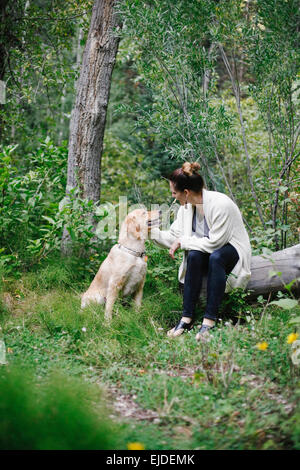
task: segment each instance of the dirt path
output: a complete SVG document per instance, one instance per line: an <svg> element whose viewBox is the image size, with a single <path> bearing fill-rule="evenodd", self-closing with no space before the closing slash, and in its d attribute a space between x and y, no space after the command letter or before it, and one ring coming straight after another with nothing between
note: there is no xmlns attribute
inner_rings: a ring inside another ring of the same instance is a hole
<svg viewBox="0 0 300 470"><path fill-rule="evenodd" d="M118 388L113 386L109 387L105 386L105 393L108 404L111 408L113 412L109 415L113 419L138 420L149 420L159 424L160 418L157 412L140 407L135 401L136 395L122 394Z"/></svg>

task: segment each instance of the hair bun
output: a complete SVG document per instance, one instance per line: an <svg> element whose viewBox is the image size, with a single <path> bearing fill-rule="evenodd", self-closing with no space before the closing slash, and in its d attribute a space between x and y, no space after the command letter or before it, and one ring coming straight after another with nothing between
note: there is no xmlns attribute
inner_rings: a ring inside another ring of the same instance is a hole
<svg viewBox="0 0 300 470"><path fill-rule="evenodd" d="M200 164L198 162L194 162L190 163L191 162L185 162L182 166L182 170L184 174L188 176L192 176L192 174L197 173L197 172L200 168Z"/></svg>

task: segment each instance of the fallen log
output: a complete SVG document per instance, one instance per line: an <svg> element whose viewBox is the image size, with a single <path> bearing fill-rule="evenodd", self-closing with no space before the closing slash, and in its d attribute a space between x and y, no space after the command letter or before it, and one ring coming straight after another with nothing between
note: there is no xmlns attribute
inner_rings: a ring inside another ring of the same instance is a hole
<svg viewBox="0 0 300 470"><path fill-rule="evenodd" d="M299 298L300 290L300 244L296 245L270 254L264 254L257 256L253 256L251 260L251 278L246 288L249 294L246 300L256 300L259 295L271 295L279 291L285 292L289 291L283 285L288 284L295 280L291 287L291 292ZM207 277L204 277L200 297L206 298L206 289ZM182 289L183 284L180 288L182 293Z"/></svg>
<svg viewBox="0 0 300 470"><path fill-rule="evenodd" d="M300 289L300 244L279 251L252 257L251 264L251 278L247 286L247 290L251 292L249 298L257 297L257 296L271 293L275 293L279 291L285 292L288 290L283 286L286 284L290 284L293 280L297 280L292 284L291 289L295 295L299 295Z"/></svg>

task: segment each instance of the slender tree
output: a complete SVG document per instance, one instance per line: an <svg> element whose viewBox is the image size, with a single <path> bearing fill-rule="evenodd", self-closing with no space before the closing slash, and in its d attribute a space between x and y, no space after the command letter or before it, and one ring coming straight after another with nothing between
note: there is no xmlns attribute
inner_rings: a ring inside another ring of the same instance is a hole
<svg viewBox="0 0 300 470"><path fill-rule="evenodd" d="M121 27L120 17L116 11L117 0L95 0L93 8L89 32L83 55L82 64L77 86L75 103L71 114L70 127L67 185L66 192L68 197L72 189L78 188L80 197L96 202L100 200L101 177L101 160L104 134L112 73L116 58L119 41L118 31ZM69 233L65 228L62 241L62 254L69 254L71 250Z"/></svg>

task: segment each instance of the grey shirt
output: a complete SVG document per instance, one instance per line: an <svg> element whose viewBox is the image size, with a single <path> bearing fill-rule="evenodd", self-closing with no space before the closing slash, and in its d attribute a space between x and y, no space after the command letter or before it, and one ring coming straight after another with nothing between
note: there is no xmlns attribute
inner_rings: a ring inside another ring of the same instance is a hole
<svg viewBox="0 0 300 470"><path fill-rule="evenodd" d="M194 208L193 218L192 223L192 229L193 233L197 238L201 238L205 236L209 238L209 231L205 218L203 211L202 205L196 205Z"/></svg>

